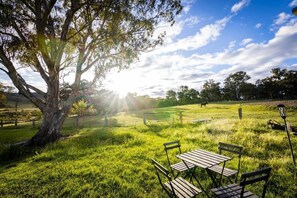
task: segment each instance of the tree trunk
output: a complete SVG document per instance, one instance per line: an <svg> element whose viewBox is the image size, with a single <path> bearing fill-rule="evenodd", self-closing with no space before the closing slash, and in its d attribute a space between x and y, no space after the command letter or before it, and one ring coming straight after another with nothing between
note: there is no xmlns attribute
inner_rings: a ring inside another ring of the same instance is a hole
<svg viewBox="0 0 297 198"><path fill-rule="evenodd" d="M48 87L47 95L46 100L46 105L44 109L42 110L43 112L43 121L41 126L38 132L33 136L29 142L29 145L34 146L44 146L48 143L50 143L54 142L60 138L61 136L61 128L67 116L70 106L69 104L69 107L62 110L59 107L59 79L58 81L59 75L56 73L52 73L54 74L50 75L51 79L50 84Z"/></svg>
<svg viewBox="0 0 297 198"><path fill-rule="evenodd" d="M29 143L30 145L35 146L44 146L48 143L50 143L54 142L60 138L61 136L61 128L65 119L66 118L61 118L59 115L59 113L54 114L53 112L45 112L44 119L43 117L43 122L39 130L32 138Z"/></svg>

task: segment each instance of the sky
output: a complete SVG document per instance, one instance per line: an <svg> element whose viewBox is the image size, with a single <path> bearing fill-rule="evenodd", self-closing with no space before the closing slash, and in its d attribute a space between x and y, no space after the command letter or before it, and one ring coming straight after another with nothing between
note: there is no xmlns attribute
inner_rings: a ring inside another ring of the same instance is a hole
<svg viewBox="0 0 297 198"><path fill-rule="evenodd" d="M222 87L225 78L229 75L241 71L245 71L252 78L248 81L252 83L271 75L271 69L278 67L290 70L297 70L297 17L291 13L293 7L297 7L297 0L185 0L181 2L184 7L182 13L177 17L174 26L164 23L156 28L156 34L166 31L163 45L147 52L143 52L130 66L130 68L119 72L117 70L111 71L103 82L102 88L118 92L122 98L129 92L139 95L148 95L152 97L165 97L168 90L172 89L177 91L180 86L185 85L200 91L206 80L212 79L216 82L220 82ZM42 89L41 78L34 75L32 71L24 70L22 74L27 82ZM12 82L0 71L0 81L5 84Z"/></svg>
<svg viewBox="0 0 297 198"><path fill-rule="evenodd" d="M164 40L164 44L149 52L142 53L138 60L131 64L130 68L121 72L115 71L108 74L106 79L103 83L103 87L107 89L116 91L123 97L127 92L136 93L139 95L148 95L152 97L165 97L168 90L172 89L176 91L182 84L200 91L206 80L212 79L216 82L220 82L222 87L225 78L229 75L241 71L245 71L252 78L248 81L253 83L257 80L271 75L271 69L278 67L290 70L297 70L297 16L292 14L292 8L297 6L297 0L189 0L181 2L184 7L182 13L176 18L176 22L172 27L167 24L163 24L156 29L156 33L166 31L166 36Z"/></svg>

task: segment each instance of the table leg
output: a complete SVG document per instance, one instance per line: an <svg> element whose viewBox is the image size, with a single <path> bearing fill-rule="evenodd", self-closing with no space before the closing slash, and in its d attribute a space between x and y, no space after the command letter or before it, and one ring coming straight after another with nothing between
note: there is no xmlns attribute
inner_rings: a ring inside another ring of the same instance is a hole
<svg viewBox="0 0 297 198"><path fill-rule="evenodd" d="M217 183L217 179L212 172L208 169L206 169L207 173L210 177L215 187L219 187L219 185Z"/></svg>
<svg viewBox="0 0 297 198"><path fill-rule="evenodd" d="M185 165L190 173L190 181L193 185L193 178L194 178L200 187L203 192L205 193L208 198L210 198L210 197L206 191L198 180L194 174L196 167L195 167L192 169L189 168L186 162L182 160Z"/></svg>

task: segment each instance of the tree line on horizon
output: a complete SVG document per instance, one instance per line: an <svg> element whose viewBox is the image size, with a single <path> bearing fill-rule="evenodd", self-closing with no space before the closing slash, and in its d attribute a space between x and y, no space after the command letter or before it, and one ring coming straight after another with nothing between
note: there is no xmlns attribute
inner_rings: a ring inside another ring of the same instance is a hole
<svg viewBox="0 0 297 198"><path fill-rule="evenodd" d="M281 100L286 99L297 99L297 71L277 68L273 68L271 71L271 76L261 79L257 80L254 84L247 82L251 77L244 71L240 71L229 75L224 81L222 87L220 82L216 82L212 79L206 80L202 87L201 91L199 92L194 89L190 89L186 86L181 86L177 92L171 89L166 92L166 98L161 101L161 107L178 105L191 104L206 102L232 101L245 100L256 100L277 99ZM197 95L193 94L191 93L197 93Z"/></svg>
<svg viewBox="0 0 297 198"><path fill-rule="evenodd" d="M99 113L103 113L107 110L109 112L130 111L172 106L181 105L217 102L223 101L256 100L270 100L297 99L297 71L277 68L271 69L271 76L257 80L254 84L247 82L251 77L245 71L240 71L229 75L224 81L222 87L219 82L216 82L212 79L206 80L200 91L196 90L185 85L180 86L176 92L172 89L168 90L165 97L153 98L147 95L137 95L137 93L128 93L124 98L120 98L116 93L108 90L102 90L94 92L94 89L91 93L95 94L92 97L88 96L87 99Z"/></svg>
<svg viewBox="0 0 297 198"><path fill-rule="evenodd" d="M81 82L80 89L80 103L86 103L87 107L91 106L99 113L103 114L107 111L113 113L121 111L130 111L148 109L159 107L166 107L179 105L194 104L205 102L234 101L245 100L288 99L297 99L297 71L277 68L271 69L271 76L256 81L255 84L247 82L251 77L244 71L240 71L229 75L224 81L222 86L217 82L212 79L206 80L200 91L198 91L185 85L180 86L176 92L173 89L167 90L165 98L153 98L147 95L137 95L137 93L128 93L124 98L120 98L115 92L105 89L97 90L90 87L89 83L85 80ZM69 97L70 92L69 87L70 85L66 83L61 88L60 97L66 99ZM2 86L0 90L0 97L8 88Z"/></svg>

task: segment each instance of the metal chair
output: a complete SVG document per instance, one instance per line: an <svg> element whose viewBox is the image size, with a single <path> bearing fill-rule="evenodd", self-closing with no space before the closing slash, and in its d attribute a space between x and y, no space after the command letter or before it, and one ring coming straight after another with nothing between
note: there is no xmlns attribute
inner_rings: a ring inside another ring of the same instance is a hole
<svg viewBox="0 0 297 198"><path fill-rule="evenodd" d="M173 175L173 176L177 177L181 172L188 171L190 169L196 167L192 164L187 162L183 162L183 161L177 163L171 164L169 154L169 150L174 150L172 149L178 150L178 153L181 154L181 148L180 141L178 140L170 142L169 142L162 144L164 145L164 149L166 153L167 157L167 160L170 167L171 171ZM176 176L174 174L174 170L178 172Z"/></svg>
<svg viewBox="0 0 297 198"><path fill-rule="evenodd" d="M227 177L230 182L232 182L231 179L232 177L236 177L235 178L234 182L237 182L238 175L240 168L241 157L242 153L243 147L235 145L219 142L219 148L218 146L219 152L219 154L222 154L222 150L223 151L235 154L238 156L238 163L237 168L236 170L225 167L224 166L224 171L223 168L223 167L219 165L214 166L208 169L208 171L212 171L210 172L213 173L221 175L221 174L226 177ZM213 180L215 180L214 175L212 174ZM223 174L222 171L222 169L223 170Z"/></svg>
<svg viewBox="0 0 297 198"><path fill-rule="evenodd" d="M248 198L255 197L259 197L256 195L252 192L246 190L245 188L248 184L249 185L253 184L257 182L264 181L263 191L262 192L262 196L260 197L264 198L265 196L268 184L268 180L270 176L270 173L272 168L271 167L267 167L267 168L260 169L255 171L242 174L241 179L239 184L233 183L235 184L230 184L226 186L211 189L211 190L215 195L217 197L221 198L234 197L241 198L250 197Z"/></svg>
<svg viewBox="0 0 297 198"><path fill-rule="evenodd" d="M172 180L167 169L157 162L156 160L152 159L152 162L155 168L158 179L162 187L170 197L186 198L190 198L195 197L200 193L202 192L202 191L181 177L176 178ZM161 179L165 177L167 180L167 182L163 183Z"/></svg>

